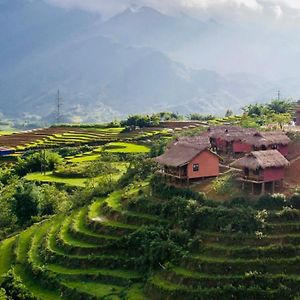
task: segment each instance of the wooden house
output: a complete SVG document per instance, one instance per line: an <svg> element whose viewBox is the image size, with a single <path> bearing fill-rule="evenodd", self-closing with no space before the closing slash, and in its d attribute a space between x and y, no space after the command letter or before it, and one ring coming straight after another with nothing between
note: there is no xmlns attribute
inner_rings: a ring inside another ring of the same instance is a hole
<svg viewBox="0 0 300 300"><path fill-rule="evenodd" d="M209 134L211 143L214 150L220 152L230 154L249 153L253 151L276 149L283 155L286 156L288 155L288 144L290 143L290 139L288 137L285 133L281 131L267 132L260 132L255 129L248 128L244 128L237 126L220 126L209 129L208 134Z"/></svg>
<svg viewBox="0 0 300 300"><path fill-rule="evenodd" d="M220 158L217 154L210 150L211 146L208 136L199 136L201 137L185 138L181 138L171 143L165 153L154 160L161 165L161 172L164 176L189 182L190 180L219 176L219 160Z"/></svg>
<svg viewBox="0 0 300 300"><path fill-rule="evenodd" d="M239 159L232 163L231 166L236 168L241 169L242 173L239 179L242 183L244 188L246 183L250 183L252 186L252 192L254 192L254 188L257 184L261 185L261 193L264 194L265 192L266 184L270 184L272 192L274 193L275 187L275 183L281 183L284 178L284 171L287 166L289 166L289 162L287 160L279 151L275 150L265 150L263 151L254 151Z"/></svg>
<svg viewBox="0 0 300 300"><path fill-rule="evenodd" d="M246 153L251 151L250 146L242 141L248 136L252 136L258 131L250 128L243 128L239 126L217 126L215 127L211 127L208 129L208 133L212 147L216 151L229 154L234 153Z"/></svg>
<svg viewBox="0 0 300 300"><path fill-rule="evenodd" d="M278 150L283 156L287 156L288 154L288 146L290 142L289 138L284 132L280 131L268 131L266 132L258 132L256 133L252 136L247 136L247 137L243 139L243 142L248 145L251 150L251 151L268 150Z"/></svg>

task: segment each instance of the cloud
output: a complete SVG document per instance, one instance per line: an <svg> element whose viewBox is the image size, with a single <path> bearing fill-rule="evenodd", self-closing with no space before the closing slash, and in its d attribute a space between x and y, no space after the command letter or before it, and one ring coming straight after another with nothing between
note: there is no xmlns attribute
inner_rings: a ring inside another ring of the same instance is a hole
<svg viewBox="0 0 300 300"><path fill-rule="evenodd" d="M293 15L300 15L300 0L83 0L44 0L50 3L67 8L77 8L92 11L99 12L105 16L110 16L120 12L132 5L149 6L159 10L165 13L183 12L189 14L202 16L204 15L231 16L229 15L244 16L264 13L267 15L272 15L276 18L280 18L284 15L283 12L288 12Z"/></svg>

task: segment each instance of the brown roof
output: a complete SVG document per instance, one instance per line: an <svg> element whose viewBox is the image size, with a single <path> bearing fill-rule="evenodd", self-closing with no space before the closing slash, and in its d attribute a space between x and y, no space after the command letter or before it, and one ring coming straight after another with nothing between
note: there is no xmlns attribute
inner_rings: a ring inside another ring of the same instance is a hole
<svg viewBox="0 0 300 300"><path fill-rule="evenodd" d="M242 140L245 136L249 136L253 135L258 132L257 131L256 129L250 128L245 128L238 126L214 126L216 127L211 127L208 129L209 135L210 137L217 138L221 138L226 141L230 142L236 140Z"/></svg>
<svg viewBox="0 0 300 300"><path fill-rule="evenodd" d="M266 150L264 151L254 151L248 154L244 157L237 160L231 164L231 166L239 168L248 168L252 170L260 169L273 168L278 168L290 166L288 161L281 153L276 150Z"/></svg>
<svg viewBox="0 0 300 300"><path fill-rule="evenodd" d="M196 137L182 137L178 139L171 143L165 153L159 157L155 158L155 161L162 165L170 166L175 167L182 166L187 164L194 158L199 154L205 150L210 148L210 144L209 140L207 136L200 136Z"/></svg>
<svg viewBox="0 0 300 300"><path fill-rule="evenodd" d="M273 144L280 144L285 145L289 144L291 140L290 139L284 132L280 131L267 131L265 132L260 132L260 135L264 138L268 140Z"/></svg>
<svg viewBox="0 0 300 300"><path fill-rule="evenodd" d="M275 144L279 144L286 145L290 143L290 139L288 137L284 132L280 131L260 132L253 128L245 128L238 126L216 126L214 127L210 127L208 131L210 137L216 138L220 138L225 141L229 142L236 141L242 141L258 147L263 146L269 146Z"/></svg>

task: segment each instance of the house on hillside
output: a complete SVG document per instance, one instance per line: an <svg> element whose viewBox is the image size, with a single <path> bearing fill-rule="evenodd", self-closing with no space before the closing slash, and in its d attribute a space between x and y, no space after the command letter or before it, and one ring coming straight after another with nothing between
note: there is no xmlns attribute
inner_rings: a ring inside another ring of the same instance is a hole
<svg viewBox="0 0 300 300"><path fill-rule="evenodd" d="M289 138L284 132L280 131L269 131L265 132L258 132L256 133L252 136L247 136L247 137L243 139L243 143L247 145L251 150L247 152L253 151L266 150L278 150L283 156L287 156L288 154L288 146L291 140Z"/></svg>
<svg viewBox="0 0 300 300"><path fill-rule="evenodd" d="M210 139L212 146L215 151L221 152L229 154L249 153L252 151L266 150L277 149L282 155L287 156L288 154L288 144L290 143L290 139L288 137L285 133L281 131L265 132L260 132L255 129L238 127L239 126L222 126L209 129L208 133L210 137Z"/></svg>
<svg viewBox="0 0 300 300"><path fill-rule="evenodd" d="M285 168L290 165L288 161L278 150L266 150L262 151L254 151L239 159L232 163L231 166L236 168L241 169L241 176L239 179L242 183L243 190L245 188L245 184L251 184L252 190L254 194L255 186L260 185L261 187L261 193L264 194L267 186L270 186L272 193L274 193L276 183L282 183L284 178L284 174Z"/></svg>
<svg viewBox="0 0 300 300"><path fill-rule="evenodd" d="M186 137L178 139L171 143L164 154L154 159L156 162L161 165L160 173L171 179L190 182L192 180L218 176L220 172L219 169L219 163L220 157L210 149L211 147L208 136L201 136L197 137Z"/></svg>
<svg viewBox="0 0 300 300"><path fill-rule="evenodd" d="M248 145L242 141L248 136L252 136L258 131L251 128L243 128L239 126L217 126L215 127L211 127L208 129L208 133L212 147L216 151L229 154L234 153L246 153L250 150Z"/></svg>

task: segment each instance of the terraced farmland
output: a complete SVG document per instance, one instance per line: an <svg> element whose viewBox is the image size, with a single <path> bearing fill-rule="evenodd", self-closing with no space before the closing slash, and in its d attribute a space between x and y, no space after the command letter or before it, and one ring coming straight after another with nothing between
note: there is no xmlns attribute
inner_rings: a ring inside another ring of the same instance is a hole
<svg viewBox="0 0 300 300"><path fill-rule="evenodd" d="M69 216L58 216L31 227L14 238L3 241L0 247L0 274L4 274L12 267L15 277L19 277L28 291L38 299L125 299L140 300L147 299L277 299L293 299L300 294L300 233L300 217L290 221L277 215L275 211L270 213L264 234L259 238L252 234L239 234L205 231L200 232L202 242L195 251L185 256L179 264L163 266L155 272L144 282L145 275L136 271L132 258L120 247L111 246L124 236L136 231L143 225L157 224L162 221L156 216L126 209L123 204L122 191L116 191L106 198L96 200L90 206L73 211Z"/></svg>
<svg viewBox="0 0 300 300"><path fill-rule="evenodd" d="M34 130L26 132L15 133L10 135L4 135L0 136L0 146L14 148L18 151L43 148L52 148L64 146L77 146L85 144L96 145L119 141L130 141L149 138L158 135L169 135L165 130L146 129L142 131L140 130L129 132L123 132L124 128L106 128L102 129L96 128L91 128L87 129L72 127L52 127L49 128Z"/></svg>
<svg viewBox="0 0 300 300"><path fill-rule="evenodd" d="M151 277L148 286L148 293L158 296L158 299L297 299L300 294L300 251L300 236L299 232L300 220L288 221L283 218L272 218L277 215L273 212L270 216L263 237L255 237L254 235L213 232L201 232L202 241L199 250L184 258L181 263Z"/></svg>

